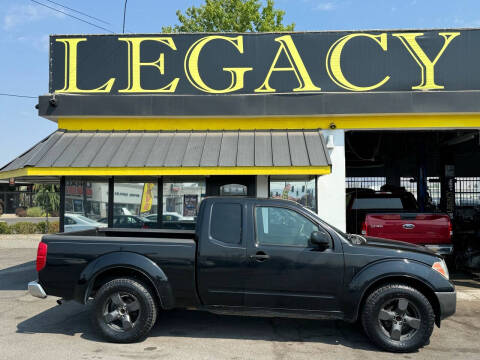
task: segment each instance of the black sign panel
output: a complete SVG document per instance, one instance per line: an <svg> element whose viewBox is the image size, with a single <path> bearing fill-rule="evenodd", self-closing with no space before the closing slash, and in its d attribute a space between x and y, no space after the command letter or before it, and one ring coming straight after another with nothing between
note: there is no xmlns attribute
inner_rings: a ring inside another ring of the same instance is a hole
<svg viewBox="0 0 480 360"><path fill-rule="evenodd" d="M457 90L480 90L480 30L434 30L398 31L339 32L215 34L96 35L74 36L52 36L50 40L51 67L49 92L116 95L139 94L186 95L226 94L262 94L335 92Z"/></svg>

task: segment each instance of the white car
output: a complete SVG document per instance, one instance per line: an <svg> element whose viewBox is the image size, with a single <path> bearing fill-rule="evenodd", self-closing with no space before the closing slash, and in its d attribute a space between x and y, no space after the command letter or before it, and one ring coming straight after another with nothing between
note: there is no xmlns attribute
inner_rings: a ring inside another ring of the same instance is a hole
<svg viewBox="0 0 480 360"><path fill-rule="evenodd" d="M100 227L106 227L107 225L88 218L82 215L76 214L65 214L64 231L65 232L79 231L86 230L94 229Z"/></svg>
<svg viewBox="0 0 480 360"><path fill-rule="evenodd" d="M163 221L193 221L195 217L182 216L181 214L174 212L163 212ZM150 221L157 221L157 214L153 214L149 215L144 217L144 218Z"/></svg>

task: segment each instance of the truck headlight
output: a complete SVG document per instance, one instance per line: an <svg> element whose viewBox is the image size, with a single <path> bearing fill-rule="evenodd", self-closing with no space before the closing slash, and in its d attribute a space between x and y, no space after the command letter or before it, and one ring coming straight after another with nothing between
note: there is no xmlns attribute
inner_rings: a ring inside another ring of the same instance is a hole
<svg viewBox="0 0 480 360"><path fill-rule="evenodd" d="M432 265L432 269L438 272L448 280L449 278L449 274L447 266L444 260L443 259L441 260L436 262Z"/></svg>

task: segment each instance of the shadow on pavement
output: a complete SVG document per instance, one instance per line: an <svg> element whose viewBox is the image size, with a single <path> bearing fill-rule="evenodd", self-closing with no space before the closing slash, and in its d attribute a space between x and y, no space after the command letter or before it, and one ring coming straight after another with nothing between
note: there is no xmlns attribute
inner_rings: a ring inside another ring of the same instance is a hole
<svg viewBox="0 0 480 360"><path fill-rule="evenodd" d="M70 335L72 336L79 333L95 337L89 333L92 332L91 326L89 321L90 309L89 305L86 306L70 301L63 303L61 306L55 306L44 311L28 319L21 322L17 325L17 333L24 333L28 334L41 333L59 334Z"/></svg>
<svg viewBox="0 0 480 360"><path fill-rule="evenodd" d="M459 286L469 288L480 289L480 277L474 274L463 272L456 272L451 275L451 281L456 285L454 286Z"/></svg>
<svg viewBox="0 0 480 360"><path fill-rule="evenodd" d="M22 264L17 265L4 269L0 270L0 291L9 290L27 290L27 286L28 282L36 279L37 275L35 265L35 261L30 261Z"/></svg>
<svg viewBox="0 0 480 360"><path fill-rule="evenodd" d="M340 345L356 349L379 351L369 341L364 334L360 325L328 320L307 320L276 318L261 318L212 314L207 312L186 310L175 310L160 313L155 326L149 334L149 338L158 337L174 337L216 339L233 339L256 340L286 342L315 342L336 345ZM17 325L17 333L46 333L74 335L80 333L82 338L90 341L105 342L102 338L95 333L90 323L90 315L91 305L84 306L73 302L67 302L62 305L51 308Z"/></svg>

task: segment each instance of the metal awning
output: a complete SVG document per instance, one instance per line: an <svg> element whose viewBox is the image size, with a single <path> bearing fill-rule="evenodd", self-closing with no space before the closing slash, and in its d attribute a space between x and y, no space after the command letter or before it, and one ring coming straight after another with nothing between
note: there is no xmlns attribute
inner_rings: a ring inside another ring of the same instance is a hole
<svg viewBox="0 0 480 360"><path fill-rule="evenodd" d="M0 178L18 178L72 176L151 176L174 175L317 175L331 173L331 161L321 132L317 130L272 130L250 131L78 131L58 130L0 169Z"/></svg>

